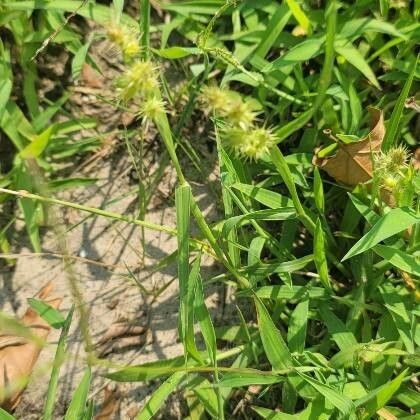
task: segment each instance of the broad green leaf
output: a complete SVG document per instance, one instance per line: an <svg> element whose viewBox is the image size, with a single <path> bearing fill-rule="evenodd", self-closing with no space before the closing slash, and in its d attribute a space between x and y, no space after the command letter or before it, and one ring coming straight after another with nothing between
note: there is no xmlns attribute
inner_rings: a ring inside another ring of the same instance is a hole
<svg viewBox="0 0 420 420"><path fill-rule="evenodd" d="M362 17L345 22L340 31L339 37L348 38L354 38L366 32L375 32L384 33L393 36L403 38L407 37L400 31L391 23L381 20Z"/></svg>
<svg viewBox="0 0 420 420"><path fill-rule="evenodd" d="M322 179L319 171L317 167L315 167L314 170L314 183L313 187L314 191L314 198L317 209L320 214L323 214L325 205L324 202L324 195Z"/></svg>
<svg viewBox="0 0 420 420"><path fill-rule="evenodd" d="M6 411L4 409L0 408L0 419L3 420L16 420L16 418L12 415Z"/></svg>
<svg viewBox="0 0 420 420"><path fill-rule="evenodd" d="M271 15L270 20L265 29L264 34L260 37L260 41L250 59L251 63L253 63L253 57L256 56L263 58L265 57L288 22L291 16L291 12L288 10L288 6L283 3L276 9L275 13Z"/></svg>
<svg viewBox="0 0 420 420"><path fill-rule="evenodd" d="M40 300L33 298L29 298L28 303L33 310L51 326L57 329L61 328L64 324L65 320L59 311L48 304Z"/></svg>
<svg viewBox="0 0 420 420"><path fill-rule="evenodd" d="M318 310L322 319L325 323L332 338L336 343L341 350L344 350L350 347L358 344L356 339L353 334L349 331L343 322L325 305L319 305Z"/></svg>
<svg viewBox="0 0 420 420"><path fill-rule="evenodd" d="M272 420L298 420L297 416L272 410L269 409L264 407L255 406L251 406L252 409L260 416L265 419Z"/></svg>
<svg viewBox="0 0 420 420"><path fill-rule="evenodd" d="M293 364L290 352L280 332L273 322L265 306L259 297L255 296L254 300L257 310L259 331L264 349L268 359L274 370L281 370L293 367Z"/></svg>
<svg viewBox="0 0 420 420"><path fill-rule="evenodd" d="M199 48L183 47L178 46L174 46L172 47L161 49L152 49L153 52L161 57L169 59L178 59L186 57L190 55L197 55L202 53L202 52Z"/></svg>
<svg viewBox="0 0 420 420"><path fill-rule="evenodd" d="M94 399L92 398L88 400L87 405L87 406L83 415L82 420L92 420L93 418L95 405L94 403Z"/></svg>
<svg viewBox="0 0 420 420"><path fill-rule="evenodd" d="M201 376L199 376L191 381L189 385L201 403L212 418L222 418L223 414L219 416L218 398L213 385L210 381L205 378Z"/></svg>
<svg viewBox="0 0 420 420"><path fill-rule="evenodd" d="M346 260L356 255L358 255L372 248L380 242L406 229L416 223L420 222L420 217L414 211L406 207L398 208L393 209L388 213L380 218L374 225L367 234L362 237L347 253L343 258L342 261Z"/></svg>
<svg viewBox="0 0 420 420"><path fill-rule="evenodd" d="M79 385L75 391L69 406L66 412L64 419L67 420L77 420L82 418L85 412L87 399L88 394L90 385L91 377L91 372L90 368L87 368Z"/></svg>
<svg viewBox="0 0 420 420"><path fill-rule="evenodd" d="M48 145L53 131L54 126L51 125L45 130L34 138L33 141L20 152L20 156L23 158L35 158L39 157Z"/></svg>
<svg viewBox="0 0 420 420"><path fill-rule="evenodd" d="M357 408L362 407L364 408L361 411L362 415L362 419L368 419L372 416L388 402L397 391L401 385L402 382L407 375L408 370L404 370L406 371L401 372L398 376L388 383L370 392L365 396L355 402Z"/></svg>
<svg viewBox="0 0 420 420"><path fill-rule="evenodd" d="M179 334L184 346L185 357L187 358L189 352L193 358L198 357L198 352L195 346L193 325L194 321L194 287L199 270L200 261L196 259L190 278L189 267L189 236L191 187L187 186L181 186L176 189L175 197L177 226L178 252L178 274L180 295L179 318Z"/></svg>
<svg viewBox="0 0 420 420"><path fill-rule="evenodd" d="M264 73L268 73L272 71L277 69L281 69L285 67L292 66L298 63L306 61L322 53L323 44L325 43L325 36L315 38L311 38L300 43L272 62L265 66L262 70Z"/></svg>
<svg viewBox="0 0 420 420"><path fill-rule="evenodd" d="M363 74L375 87L380 88L378 81L374 73L369 65L365 59L358 50L349 42L340 40L335 42L335 51L339 54L343 56L346 60Z"/></svg>
<svg viewBox="0 0 420 420"><path fill-rule="evenodd" d="M9 78L1 80L0 85L0 121L1 121L6 105L9 100L10 95L12 90L12 82Z"/></svg>
<svg viewBox="0 0 420 420"><path fill-rule="evenodd" d="M395 267L416 276L420 277L420 258L416 257L398 249L389 246L381 245L376 245L372 250Z"/></svg>
<svg viewBox="0 0 420 420"><path fill-rule="evenodd" d="M404 304L402 297L397 288L396 288L389 283L383 283L380 287L380 291L385 303L385 306L388 310L391 316L403 342L408 352L413 353L415 349L412 329L413 321L411 316Z"/></svg>
<svg viewBox="0 0 420 420"><path fill-rule="evenodd" d="M296 213L295 209L291 207L291 208L272 209L268 209L251 212L247 214L232 217L224 221L223 226L222 233L222 237L226 238L229 233L234 227L238 226L242 226L254 220L284 220L296 218Z"/></svg>
<svg viewBox="0 0 420 420"><path fill-rule="evenodd" d="M103 25L108 25L110 18L110 11L109 7L98 4L86 2L81 0L57 0L53 2L45 0L23 0L25 1L3 3L3 5L6 9L15 10L21 10L26 11L34 9L53 10L71 12L75 12L79 15L89 19L91 19ZM123 13L121 20L124 23L133 27L138 23L134 19Z"/></svg>
<svg viewBox="0 0 420 420"><path fill-rule="evenodd" d="M255 266L245 267L244 271L251 274L256 275L264 275L266 276L275 273L291 273L302 269L308 265L309 263L313 261L313 255L307 255L307 256L293 260L284 262L265 264L258 264Z"/></svg>

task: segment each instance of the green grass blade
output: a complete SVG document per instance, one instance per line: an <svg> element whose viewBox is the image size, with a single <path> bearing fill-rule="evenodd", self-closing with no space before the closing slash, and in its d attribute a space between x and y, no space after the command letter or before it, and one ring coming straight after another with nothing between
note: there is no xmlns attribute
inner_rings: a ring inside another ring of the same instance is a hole
<svg viewBox="0 0 420 420"><path fill-rule="evenodd" d="M293 353L295 352L300 353L304 352L306 336L308 317L309 299L305 299L299 303L294 310L291 315L288 328L287 339L288 345L291 352Z"/></svg>
<svg viewBox="0 0 420 420"><path fill-rule="evenodd" d="M399 389L404 379L407 375L407 370L405 370L398 375L398 376L388 383L370 392L364 397L356 401L355 403L357 407L362 407L362 419L366 419L370 418L375 415L376 412L386 404Z"/></svg>
<svg viewBox="0 0 420 420"><path fill-rule="evenodd" d="M58 329L64 326L65 320L59 311L52 307L48 304L40 300L34 298L30 298L26 300L32 309L52 327Z"/></svg>
<svg viewBox="0 0 420 420"><path fill-rule="evenodd" d="M43 420L52 420L53 418L54 409L56 398L58 383L60 369L63 362L64 357L66 348L66 342L69 330L71 323L74 310L74 306L72 306L64 322L58 343L55 355L54 362L48 386L46 401L43 414Z"/></svg>
<svg viewBox="0 0 420 420"><path fill-rule="evenodd" d="M315 228L314 236L313 240L314 258L315 265L321 282L326 289L331 289L331 286L329 277L328 268L325 250L326 243L324 237L324 230L320 219L318 219Z"/></svg>
<svg viewBox="0 0 420 420"><path fill-rule="evenodd" d="M254 301L256 306L258 318L258 324L262 342L265 352L270 363L275 370L280 370L289 368L293 366L292 358L289 350L280 332L273 322L265 306L259 297L255 296Z"/></svg>
<svg viewBox="0 0 420 420"><path fill-rule="evenodd" d="M286 0L286 2L290 10L295 18L299 24L305 31L308 35L311 35L312 30L311 23L309 19L302 9L299 4L296 0Z"/></svg>
<svg viewBox="0 0 420 420"><path fill-rule="evenodd" d="M386 129L385 135L383 140L381 148L384 152L390 149L394 145L396 145L398 139L398 135L397 135L404 107L405 102L409 94L410 90L414 77L416 71L417 71L419 56L418 54L412 65L411 70L398 98L396 105L395 105L390 119L387 124Z"/></svg>
<svg viewBox="0 0 420 420"><path fill-rule="evenodd" d="M329 386L324 384L318 380L314 379L307 375L298 372L298 375L317 390L320 394L324 396L327 401L328 401L342 413L347 418L352 418L349 416L354 415L355 411L355 404L347 397L341 394L337 391Z"/></svg>
<svg viewBox="0 0 420 420"><path fill-rule="evenodd" d="M403 231L412 225L420 222L420 217L412 209L405 207L403 208L397 208L393 209L388 213L380 218L370 230L367 234L362 237L347 253L342 260L343 261L360 254L372 248L380 242L394 235Z"/></svg>
<svg viewBox="0 0 420 420"><path fill-rule="evenodd" d="M357 48L347 41L340 41L335 42L335 51L339 54L343 56L347 61L364 75L375 87L379 89L380 87L379 83L373 71L367 62L361 54Z"/></svg>
<svg viewBox="0 0 420 420"><path fill-rule="evenodd" d="M196 317L200 323L200 327L204 340L209 357L213 365L216 366L217 364L216 359L217 353L217 349L216 336L212 320L208 309L205 304L203 288L201 276L197 276L197 285L195 299L195 309Z"/></svg>
<svg viewBox="0 0 420 420"><path fill-rule="evenodd" d="M326 325L329 333L340 349L343 350L358 344L356 339L353 334L349 331L345 325L328 307L324 305L320 305L318 309L322 319Z"/></svg>
<svg viewBox="0 0 420 420"><path fill-rule="evenodd" d="M167 397L175 390L179 383L184 377L187 374L184 372L177 372L173 374L164 382L153 393L145 405L137 415L136 420L148 420L154 417L159 410L162 406Z"/></svg>
<svg viewBox="0 0 420 420"><path fill-rule="evenodd" d="M150 0L140 0L140 26L141 40L142 54L143 58L147 58L149 56L150 38Z"/></svg>
<svg viewBox="0 0 420 420"><path fill-rule="evenodd" d="M6 411L4 409L0 408L0 419L3 420L16 420L16 418L12 415Z"/></svg>
<svg viewBox="0 0 420 420"><path fill-rule="evenodd" d="M395 287L388 283L385 283L380 286L380 291L386 307L394 322L395 326L399 332L401 338L408 352L414 353L415 349L412 327L413 323L412 317L405 306L401 295Z"/></svg>
<svg viewBox="0 0 420 420"><path fill-rule="evenodd" d="M91 369L87 368L80 383L74 393L71 401L64 418L66 420L75 420L83 417L86 410L87 397L89 390L91 378Z"/></svg>
<svg viewBox="0 0 420 420"><path fill-rule="evenodd" d="M416 257L408 253L392 247L383 245L376 245L373 249L374 252L383 258L395 267L406 272L415 276L420 277L420 262L419 257Z"/></svg>
<svg viewBox="0 0 420 420"><path fill-rule="evenodd" d="M200 261L198 258L194 263L190 275L189 270L189 235L191 189L188 185L184 185L177 188L175 196L177 224L178 256L178 272L180 300L179 315L179 332L181 340L184 346L185 356L187 360L188 354L195 358L200 358L195 344L194 335L194 292L197 276L199 275Z"/></svg>

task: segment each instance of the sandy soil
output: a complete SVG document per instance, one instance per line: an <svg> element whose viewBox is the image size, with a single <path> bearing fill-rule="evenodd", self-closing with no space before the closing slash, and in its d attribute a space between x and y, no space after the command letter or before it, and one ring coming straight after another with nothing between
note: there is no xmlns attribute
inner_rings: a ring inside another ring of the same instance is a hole
<svg viewBox="0 0 420 420"><path fill-rule="evenodd" d="M178 283L176 277L176 265L172 264L157 271L153 270L157 263L176 249L176 238L160 232L146 231L146 255L144 267L141 262L141 229L133 225L93 216L71 209L59 208L57 212L71 229L67 232L66 239L69 255L76 257L73 264L89 317L89 328L93 342L97 342L113 322L123 319L147 326L148 330L144 335L144 344L132 349L107 356L110 360L123 364L137 364L182 354L182 348L177 338ZM52 281L55 287L55 295L65 298L60 308L65 312L70 308L72 301L68 280L61 258L50 256L33 256L27 244L22 244L20 255L13 271L2 270L1 310L20 316L26 309L26 298L33 296L44 283ZM132 189L127 180L127 161L123 158L118 162L110 160L100 162L98 171L90 174L101 179L96 185L75 192L66 198L94 207L102 207L107 200L121 196ZM42 411L42 404L48 381L48 365L53 359L59 332L53 331L48 338L49 346L44 349L36 366L33 378L27 389L16 413L17 418L37 419ZM60 417L68 404L71 394L81 377L84 367L84 354L77 314L71 327L69 343L69 359L62 369L56 415ZM120 418L129 418L129 414L136 413L155 385L134 384L120 386L123 396ZM175 227L175 210L173 204L173 196L169 197L148 209L147 221ZM210 219L214 216L215 208L205 186L196 185L197 198ZM132 194L106 208L117 213L129 213L137 197ZM50 231L44 235L43 250L46 254L59 252L55 235ZM149 292L155 291L167 285L166 290L153 302L130 277L130 271L135 274L136 280ZM98 394L97 402L101 401L101 389L106 382L96 373L92 388L92 394ZM211 259L203 261L205 278L218 271ZM218 305L219 295L215 289L206 301L209 306L214 308ZM167 182L169 174L163 182Z"/></svg>
<svg viewBox="0 0 420 420"><path fill-rule="evenodd" d="M137 364L182 354L182 348L177 338L178 283L175 263L156 270L157 263L176 250L176 238L150 230L145 233L145 259L142 263L141 229L133 225L87 214L68 208L56 208L56 214L66 230L67 251L73 258L73 265L89 318L89 332L94 343L98 342L114 321L123 320L147 327L141 344L122 352L108 354L107 359L120 364ZM107 135L123 125L125 116L118 113L110 106L96 101L96 95L110 90L115 67L95 84L85 73L83 82L76 88L70 104L70 110L74 115L93 116L99 120L98 133L104 133L104 145L95 160L71 176L86 176L99 178L95 185L60 194L63 199L124 214L135 214L137 208L136 181L132 179L132 166L122 138ZM33 256L22 221L17 222L13 250L19 254L13 269L2 266L0 273L2 292L0 296L0 310L20 317L27 308L26 299L33 296L46 282L53 281L56 295L64 298L61 308L65 314L73 302L66 272L61 257L48 254L61 253L53 229L44 229L42 245L43 255ZM59 332L51 331L48 341L48 345L42 352L28 387L15 413L18 419L39 419L43 409L44 399ZM55 417L62 418L85 367L84 347L80 332L79 318L76 312L70 331L67 362L62 368ZM172 169L168 168L148 208L146 219L154 223L175 227L174 190L176 179ZM195 143L197 150L201 147L210 157L205 166L209 174L202 184L192 182L194 193L209 221L215 221L217 214L215 195L208 188L217 178L214 167L215 157L209 155L206 143ZM158 382L145 384L120 384L121 408L115 419L133 418ZM95 367L90 395L95 397L95 403L100 407L103 396L103 387L108 383L100 375L101 371ZM169 399L168 408L163 411L163 418L183 418L177 397ZM222 294L220 289L207 290L207 304L211 310L218 307ZM209 258L203 261L203 276L208 279L219 270ZM149 162L156 158L158 140L151 134L151 156L147 157ZM154 300L143 291L157 291L165 286L165 290ZM99 55L98 60L104 67L107 63ZM129 117L125 124L132 124Z"/></svg>

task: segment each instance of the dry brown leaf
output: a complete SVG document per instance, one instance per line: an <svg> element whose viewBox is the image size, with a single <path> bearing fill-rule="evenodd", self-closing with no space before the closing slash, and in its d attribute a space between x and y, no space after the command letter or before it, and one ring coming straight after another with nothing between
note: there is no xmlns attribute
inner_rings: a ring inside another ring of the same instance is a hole
<svg viewBox="0 0 420 420"><path fill-rule="evenodd" d="M376 412L382 419L387 420L396 420L399 419L385 408L381 408Z"/></svg>
<svg viewBox="0 0 420 420"><path fill-rule="evenodd" d="M42 348L39 344L24 338L12 335L5 332L0 332L0 406L9 411L13 410L19 402L20 396L26 385L33 368ZM43 340L47 338L51 327L36 312L29 308L21 319L21 323L31 329L33 334ZM47 300L53 290L53 286L50 281L41 289L35 297L44 301L56 309L59 307L62 299L55 299Z"/></svg>
<svg viewBox="0 0 420 420"><path fill-rule="evenodd" d="M116 417L117 413L118 413L121 402L121 395L118 387L112 388L108 385L104 390L104 400L102 404L101 409L98 414L93 418L96 420L110 420Z"/></svg>
<svg viewBox="0 0 420 420"><path fill-rule="evenodd" d="M415 151L413 157L413 165L415 170L420 170L420 147L418 147Z"/></svg>
<svg viewBox="0 0 420 420"><path fill-rule="evenodd" d="M365 138L357 142L346 144L340 143L338 151L333 157L320 158L315 154L313 158L313 164L321 168L338 181L351 186L366 182L372 178L372 172L373 168L372 161L372 152L379 152L385 133L385 129L383 115L382 111L375 108L370 108L369 111L371 115L371 131Z"/></svg>
<svg viewBox="0 0 420 420"><path fill-rule="evenodd" d="M84 86L99 89L103 88L104 84L104 77L96 70L92 68L89 64L85 63L84 63L82 67L81 74L81 80Z"/></svg>

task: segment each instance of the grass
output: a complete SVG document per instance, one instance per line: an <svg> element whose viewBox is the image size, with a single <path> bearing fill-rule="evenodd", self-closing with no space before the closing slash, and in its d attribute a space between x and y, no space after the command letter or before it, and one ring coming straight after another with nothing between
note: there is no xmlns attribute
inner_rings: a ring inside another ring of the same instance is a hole
<svg viewBox="0 0 420 420"><path fill-rule="evenodd" d="M418 1L407 5L386 0L349 2L271 1L177 1L160 5L172 20L164 24L152 14L149 0L140 0L139 25L123 11L124 1L116 0L110 6L117 17L115 37L126 69L117 85L125 99L106 98L117 107L135 104L141 111L140 138L144 138L151 125L155 127L166 151L151 183L142 170L143 149L131 141L136 133L126 133L127 155L140 176L138 204L134 217L55 198L50 185L79 186L91 181L58 178L44 163L64 152L67 159L98 147L98 138L76 145L64 137L94 121L54 122L69 95L51 104L39 104L36 93L36 64L30 57L45 44L27 44L24 39L34 33L34 25L24 26L25 13L36 9L42 19L45 38L60 44L60 33L70 32L63 12L74 12L109 29L109 7L92 2L60 1L50 2L0 2L6 17L1 25L10 32L19 54L6 43L1 43L0 127L15 149L11 170L2 174L0 191L3 202L17 198L35 253L41 250L38 213L53 205L70 207L96 216L176 235L179 290L179 337L185 352L173 359L111 369L104 376L118 382L139 382L161 379L161 384L139 408L138 419L149 419L165 409L165 401L173 391L184 401L186 419L216 418L323 419L415 418L419 410L418 383L420 244L420 176L409 156L418 146L418 110L407 106L409 97L415 94L420 76L416 48L419 40ZM182 162L189 160L192 167L201 169L207 160L188 138L187 123L204 117L212 124L220 174L220 220L209 224L198 205ZM312 156L320 147L327 158L335 155L341 144L369 139L368 106L382 109L386 121L376 128L383 133L382 151L367 148L369 180L345 185L312 164ZM174 167L178 181L175 194L176 226L160 226L147 221L146 207L167 165ZM219 326L212 318L204 302L208 287L216 282L233 289L237 305L237 317ZM94 403L88 399L90 382L96 366L105 364L90 353L85 375L74 393L65 418L92 418ZM62 328L47 396L44 417L52 419L60 364L66 361L65 343L72 310ZM84 61L93 62L88 50L92 39L67 35L64 47L74 55L72 73L77 79ZM185 75L186 106L179 112L164 71L164 63ZM13 60L20 60L24 71L22 107L14 97ZM202 253L208 254L221 265L223 272L210 279L201 274ZM10 255L7 220L0 234L2 253ZM79 291L75 290L76 310L81 317L87 317L79 308ZM140 48L128 49L133 32ZM190 235L192 223L200 229L197 238ZM142 74L134 72L136 62L141 64Z"/></svg>

